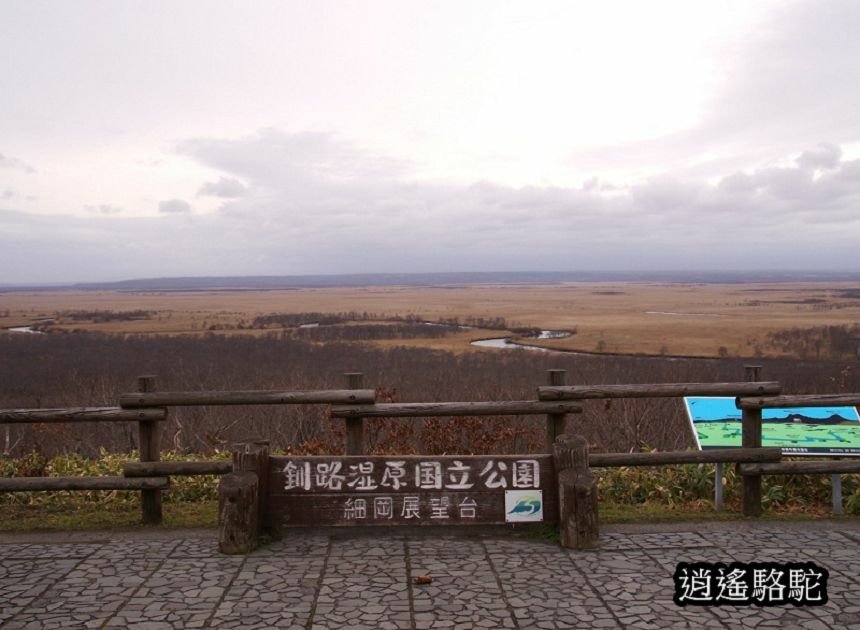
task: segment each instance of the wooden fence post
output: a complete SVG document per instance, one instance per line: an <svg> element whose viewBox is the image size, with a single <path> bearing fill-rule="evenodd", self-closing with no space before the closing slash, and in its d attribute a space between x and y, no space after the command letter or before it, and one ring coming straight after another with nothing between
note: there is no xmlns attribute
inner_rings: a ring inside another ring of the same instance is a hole
<svg viewBox="0 0 860 630"><path fill-rule="evenodd" d="M762 475L743 475L742 480L742 490L743 512L744 516L762 516ZM762 409L742 409L742 448L762 448ZM747 365L745 369L745 381L752 382L760 380L761 374L761 366Z"/></svg>
<svg viewBox="0 0 860 630"><path fill-rule="evenodd" d="M346 419L346 455L365 455L364 430L364 418L360 416L355 417L350 417ZM346 373L346 388L352 390L363 389L363 385L364 377L363 373Z"/></svg>
<svg viewBox="0 0 860 630"><path fill-rule="evenodd" d="M160 460L160 421L148 420L139 420L139 449L141 462L156 462ZM141 490L142 523L147 524L160 524L162 520L162 490ZM150 393L156 391L156 376L147 375L138 377L138 392L143 393Z"/></svg>
<svg viewBox="0 0 860 630"><path fill-rule="evenodd" d="M258 439L244 442L236 445L232 452L233 472L222 477L219 487L219 551L228 554L244 554L255 550L267 516L265 510L269 461L269 444L268 440Z"/></svg>
<svg viewBox="0 0 860 630"><path fill-rule="evenodd" d="M548 414L546 420L546 452L552 454L556 438L564 433L566 414ZM558 369L551 369L547 371L548 375L548 386L562 386L566 385L566 370Z"/></svg>
<svg viewBox="0 0 860 630"><path fill-rule="evenodd" d="M558 479L559 507L559 523L562 547L580 549L595 549L599 547L598 502L597 477L591 471L588 464L589 452L588 441L583 436L564 434L557 438L553 448L554 462Z"/></svg>

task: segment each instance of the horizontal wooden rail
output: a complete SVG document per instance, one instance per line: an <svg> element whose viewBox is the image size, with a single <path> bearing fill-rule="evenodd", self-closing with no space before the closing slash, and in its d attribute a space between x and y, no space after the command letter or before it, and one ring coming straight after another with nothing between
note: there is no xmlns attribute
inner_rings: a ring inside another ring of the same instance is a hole
<svg viewBox="0 0 860 630"><path fill-rule="evenodd" d="M718 449L702 451L675 451L644 453L624 453L590 454L588 464L592 467L648 466L659 465L686 464L730 462L778 462L781 457L781 450L777 448L734 448L732 449Z"/></svg>
<svg viewBox="0 0 860 630"><path fill-rule="evenodd" d="M698 396L734 396L775 395L780 393L781 387L778 382L740 382L736 383L688 383L576 386L538 386L539 399L543 401L617 398L644 398Z"/></svg>
<svg viewBox="0 0 860 630"><path fill-rule="evenodd" d="M791 461L776 463L759 463L741 464L740 469L740 474L745 475L796 474L839 474L860 473L860 461L834 460L836 461Z"/></svg>
<svg viewBox="0 0 860 630"><path fill-rule="evenodd" d="M736 402L737 407L743 409L769 409L795 407L824 407L847 406L860 406L860 393L848 393L846 394L809 395L788 395L763 398L755 397L740 397Z"/></svg>
<svg viewBox="0 0 860 630"><path fill-rule="evenodd" d="M34 477L0 478L0 492L25 491L100 490L122 490L165 489L169 488L169 477L153 477L131 478L108 476L101 477Z"/></svg>
<svg viewBox="0 0 860 630"><path fill-rule="evenodd" d="M581 413L582 407L574 404L531 401L491 401L489 402L449 402L427 403L381 403L373 405L361 405L333 407L330 414L334 417L414 417L439 416L519 415Z"/></svg>
<svg viewBox="0 0 860 630"><path fill-rule="evenodd" d="M360 390L313 390L279 391L275 390L174 392L132 393L120 395L120 405L124 408L129 409L147 407L222 405L287 404L369 404L375 401L375 391L370 388Z"/></svg>
<svg viewBox="0 0 860 630"><path fill-rule="evenodd" d="M167 476L178 475L182 476L193 475L221 475L233 472L232 462L228 460L216 461L176 462L127 462L123 464L123 476L129 478Z"/></svg>
<svg viewBox="0 0 860 630"><path fill-rule="evenodd" d="M133 411L116 407L82 407L80 408L37 409L22 409L0 410L0 423L53 423L115 421L157 421L166 419L166 410L156 408Z"/></svg>

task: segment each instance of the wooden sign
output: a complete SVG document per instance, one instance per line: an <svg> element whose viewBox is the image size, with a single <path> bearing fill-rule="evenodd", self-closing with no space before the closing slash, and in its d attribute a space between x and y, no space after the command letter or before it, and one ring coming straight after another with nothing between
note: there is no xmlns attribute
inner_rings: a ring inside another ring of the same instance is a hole
<svg viewBox="0 0 860 630"><path fill-rule="evenodd" d="M557 483L552 457L547 455L515 455L511 456L414 456L388 457L351 456L337 457L270 457L265 519L267 527L276 530L286 527L365 525L370 526L415 525L463 525L532 522L558 523Z"/></svg>

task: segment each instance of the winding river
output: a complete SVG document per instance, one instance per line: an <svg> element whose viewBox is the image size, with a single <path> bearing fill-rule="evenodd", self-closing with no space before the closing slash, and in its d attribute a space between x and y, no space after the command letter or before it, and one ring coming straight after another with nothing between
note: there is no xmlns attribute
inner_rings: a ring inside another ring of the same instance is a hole
<svg viewBox="0 0 860 630"><path fill-rule="evenodd" d="M475 340L470 343L474 346L500 349L519 350L530 350L538 352L542 352L570 354L580 354L574 351L568 351L556 350L520 343L513 341L511 337L505 337ZM543 330L538 334L530 339L558 339L568 337L572 334L566 331L559 331Z"/></svg>

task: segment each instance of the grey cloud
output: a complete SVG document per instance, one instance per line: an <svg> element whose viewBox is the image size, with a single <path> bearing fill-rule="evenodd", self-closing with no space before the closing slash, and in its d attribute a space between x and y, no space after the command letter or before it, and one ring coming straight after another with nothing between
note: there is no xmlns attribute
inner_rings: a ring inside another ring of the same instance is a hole
<svg viewBox="0 0 860 630"><path fill-rule="evenodd" d="M758 186L754 178L747 174L742 172L738 172L722 178L717 185L718 189L725 192L739 194L745 194L754 191Z"/></svg>
<svg viewBox="0 0 860 630"><path fill-rule="evenodd" d="M247 186L237 179L225 177L221 177L215 182L208 182L203 185L198 192L198 195L207 195L230 199L242 197L246 195L248 191Z"/></svg>
<svg viewBox="0 0 860 630"><path fill-rule="evenodd" d="M181 214L190 213L192 207L186 201L179 199L172 199L159 202L158 207L159 213L164 214Z"/></svg>
<svg viewBox="0 0 860 630"><path fill-rule="evenodd" d="M839 164L842 154L841 148L835 145L829 144L822 144L814 149L804 151L797 160L798 166L805 169L833 169Z"/></svg>
<svg viewBox="0 0 860 630"><path fill-rule="evenodd" d="M252 162L237 158L236 171L226 170L224 177L252 182L245 197L224 200L219 212L193 215L184 199L161 201L160 216L147 218L109 216L96 210L86 218L32 215L0 211L0 282L109 279L154 275L221 275L307 273L520 269L793 268L830 269L860 267L860 254L856 246L860 221L856 209L860 194L860 161L842 161L813 179L809 170L799 166L730 172L715 183L671 175L651 179L626 191L534 186L517 188L484 182L469 186L396 180L381 172L377 177L322 180L294 153L269 161ZM243 157L270 150L267 137L257 137L257 148L244 139L237 140L237 150ZM219 162L230 162L229 141L221 141ZM136 252L145 246L147 267L138 267Z"/></svg>
<svg viewBox="0 0 860 630"><path fill-rule="evenodd" d="M11 199L15 197L15 193L12 188L6 188L0 196L3 200L7 200Z"/></svg>
<svg viewBox="0 0 860 630"><path fill-rule="evenodd" d="M760 183L760 188L766 189L773 195L784 200L802 201L811 194L813 185L812 175L808 170L796 168L773 168L760 171L755 177Z"/></svg>
<svg viewBox="0 0 860 630"><path fill-rule="evenodd" d="M100 204L96 205L87 205L83 208L90 213L95 213L103 215L116 215L122 213L123 209L120 207L107 204Z"/></svg>
<svg viewBox="0 0 860 630"><path fill-rule="evenodd" d="M738 172L722 178L716 187L719 192L730 195L736 199L746 199L746 206L756 206L759 212L786 212L836 208L850 203L850 199L860 193L860 159L841 163L838 159L834 162L828 161L829 167L820 177L814 178L808 161L797 167L759 169L750 173ZM833 152L841 155L841 150L836 146Z"/></svg>
<svg viewBox="0 0 860 630"><path fill-rule="evenodd" d="M25 162L16 158L10 157L0 153L0 168L6 168L20 170L31 174L37 172L34 168Z"/></svg>
<svg viewBox="0 0 860 630"><path fill-rule="evenodd" d="M694 184L667 177L653 179L646 184L634 186L630 192L631 199L634 205L650 213L663 213L680 211L695 206L701 189Z"/></svg>
<svg viewBox="0 0 860 630"><path fill-rule="evenodd" d="M843 163L837 175L838 178L847 181L851 181L855 180L860 181L860 159L855 160Z"/></svg>

